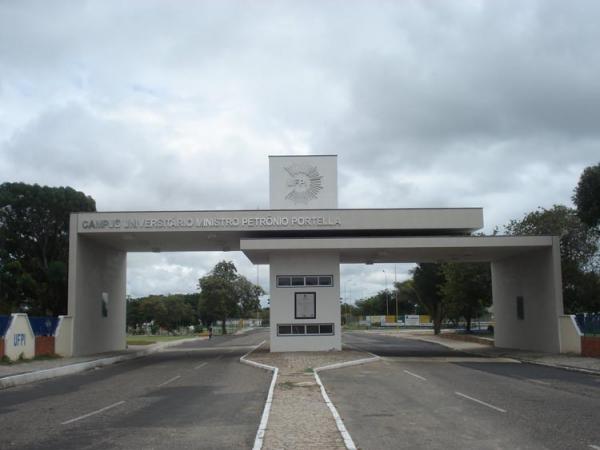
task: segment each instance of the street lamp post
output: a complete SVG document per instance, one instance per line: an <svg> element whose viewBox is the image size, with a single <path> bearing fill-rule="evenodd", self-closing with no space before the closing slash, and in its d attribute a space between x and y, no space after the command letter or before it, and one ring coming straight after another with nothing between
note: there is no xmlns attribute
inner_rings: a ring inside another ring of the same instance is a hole
<svg viewBox="0 0 600 450"><path fill-rule="evenodd" d="M387 274L385 270L383 270L385 282L385 289L386 307L386 316L389 316L389 301L387 289Z"/></svg>
<svg viewBox="0 0 600 450"><path fill-rule="evenodd" d="M397 279L397 275L396 264L394 264L394 278L395 298L395 317L396 327L398 324L398 294Z"/></svg>

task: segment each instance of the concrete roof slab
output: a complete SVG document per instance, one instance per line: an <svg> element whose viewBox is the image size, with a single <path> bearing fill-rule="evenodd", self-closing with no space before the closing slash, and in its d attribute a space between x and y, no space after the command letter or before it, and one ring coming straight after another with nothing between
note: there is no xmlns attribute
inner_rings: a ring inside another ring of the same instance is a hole
<svg viewBox="0 0 600 450"><path fill-rule="evenodd" d="M268 264L270 253L307 252L324 252L339 251L340 263L389 263L459 261L468 262L497 260L518 254L553 247L553 236L450 236L446 237L381 237L335 238L279 239L241 239L240 248L254 264Z"/></svg>

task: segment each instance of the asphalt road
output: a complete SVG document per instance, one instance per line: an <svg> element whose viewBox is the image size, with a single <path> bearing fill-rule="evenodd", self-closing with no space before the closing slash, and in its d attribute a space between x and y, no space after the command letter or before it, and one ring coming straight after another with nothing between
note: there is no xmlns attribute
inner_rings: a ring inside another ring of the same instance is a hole
<svg viewBox="0 0 600 450"><path fill-rule="evenodd" d="M389 336L377 336L358 332L344 334L344 343L385 357L381 362L322 372L321 377L348 430L358 447L362 449L422 448L433 449L600 449L600 377L530 364L475 357L431 343Z"/></svg>
<svg viewBox="0 0 600 450"><path fill-rule="evenodd" d="M146 357L75 375L17 387L0 391L0 449L123 449L208 448L212 449L251 448L257 431L272 375L268 372L238 363L239 357L268 336L267 331L255 331L244 335L217 337L210 341L189 342Z"/></svg>

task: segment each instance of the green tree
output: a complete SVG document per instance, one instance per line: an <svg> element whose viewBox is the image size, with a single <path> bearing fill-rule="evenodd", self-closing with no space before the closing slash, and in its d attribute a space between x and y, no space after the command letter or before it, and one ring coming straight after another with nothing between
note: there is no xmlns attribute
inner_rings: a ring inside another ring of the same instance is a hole
<svg viewBox="0 0 600 450"><path fill-rule="evenodd" d="M203 320L210 324L216 320L221 320L221 325L223 334L227 333L226 322L229 317L233 317L239 314L240 310L239 306L238 287L238 274L234 264L230 261L221 261L205 276L201 278L198 283L200 290L201 301L200 303Z"/></svg>
<svg viewBox="0 0 600 450"><path fill-rule="evenodd" d="M356 301L356 305L357 309L361 315L386 315L386 298L388 303L388 308L392 313L392 292L388 290L381 290L376 295Z"/></svg>
<svg viewBox="0 0 600 450"><path fill-rule="evenodd" d="M141 316L145 323L153 322L161 328L168 329L170 320L167 306L163 300L162 296L156 295L151 295L141 300L140 309Z"/></svg>
<svg viewBox="0 0 600 450"><path fill-rule="evenodd" d="M199 308L200 294L198 293L192 293L190 294L181 294L183 300L189 307L191 312L190 323L191 324L195 325L199 324L200 320L200 316L198 306Z"/></svg>
<svg viewBox="0 0 600 450"><path fill-rule="evenodd" d="M235 282L235 286L236 294L238 299L241 316L246 318L255 317L260 308L260 296L265 293L261 287L252 283L242 275L239 274Z"/></svg>
<svg viewBox="0 0 600 450"><path fill-rule="evenodd" d="M265 326L267 326L269 322L270 318L270 307L264 307L266 308L262 308L259 313L259 317L262 321L262 325Z"/></svg>
<svg viewBox="0 0 600 450"><path fill-rule="evenodd" d="M95 211L95 201L90 197L69 187L53 187L15 183L2 183L0 187L0 301L5 312L25 311L34 315L50 315L65 314L67 310L67 291L68 253L70 214L74 212Z"/></svg>
<svg viewBox="0 0 600 450"><path fill-rule="evenodd" d="M441 264L433 263L419 263L416 268L412 270L414 284L414 288L418 302L426 309L432 320L435 334L440 334L442 322L446 316L446 310L444 302L444 298L441 292L441 288L445 281L444 273Z"/></svg>
<svg viewBox="0 0 600 450"><path fill-rule="evenodd" d="M414 281L412 278L401 282L396 282L393 294L395 300L397 295L398 301L398 315L407 314L415 314L415 306L419 303L417 294L414 285Z"/></svg>
<svg viewBox="0 0 600 450"><path fill-rule="evenodd" d="M467 332L471 332L471 323L472 319L479 316L492 304L491 275L489 263L446 263L442 265L445 281L441 288L448 317L455 319L464 318L466 322L466 328Z"/></svg>
<svg viewBox="0 0 600 450"><path fill-rule="evenodd" d="M600 223L600 162L599 164L585 168L581 175L577 186L574 191L573 200L577 208L578 215L582 222L591 227L597 227Z"/></svg>
<svg viewBox="0 0 600 450"><path fill-rule="evenodd" d="M134 329L140 326L144 321L141 310L141 299L134 299L128 296L126 300L126 324L128 328L132 328Z"/></svg>
<svg viewBox="0 0 600 450"><path fill-rule="evenodd" d="M184 326L195 325L198 323L196 305L191 302L195 298L197 301L198 294L172 294L167 296L159 295L152 295L136 299L127 299L127 324L129 327L136 328L145 323L153 322L162 328L168 331L172 331Z"/></svg>
<svg viewBox="0 0 600 450"><path fill-rule="evenodd" d="M598 283L589 282L589 278L597 277L598 264L597 260L598 248L598 235L596 231L590 228L581 221L575 210L562 205L554 205L552 209L541 208L527 214L520 221L512 220L505 228L507 233L513 235L554 235L560 237L560 244L564 305L566 314L590 310L596 305L600 294L596 287ZM583 279L587 279L585 283L581 283Z"/></svg>

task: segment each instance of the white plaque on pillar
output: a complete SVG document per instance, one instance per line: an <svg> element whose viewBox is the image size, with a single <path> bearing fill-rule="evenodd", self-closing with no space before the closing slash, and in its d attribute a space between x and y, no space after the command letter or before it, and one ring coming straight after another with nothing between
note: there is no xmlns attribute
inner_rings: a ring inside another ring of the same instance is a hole
<svg viewBox="0 0 600 450"><path fill-rule="evenodd" d="M337 155L308 155L306 156L269 156L270 182L270 209L337 209Z"/></svg>
<svg viewBox="0 0 600 450"><path fill-rule="evenodd" d="M316 292L296 292L295 295L295 319L312 319L316 318Z"/></svg>

